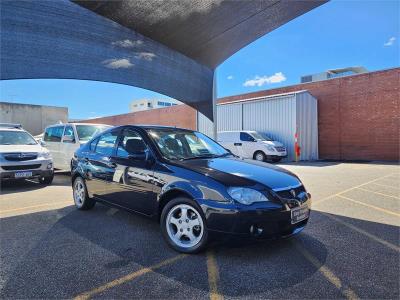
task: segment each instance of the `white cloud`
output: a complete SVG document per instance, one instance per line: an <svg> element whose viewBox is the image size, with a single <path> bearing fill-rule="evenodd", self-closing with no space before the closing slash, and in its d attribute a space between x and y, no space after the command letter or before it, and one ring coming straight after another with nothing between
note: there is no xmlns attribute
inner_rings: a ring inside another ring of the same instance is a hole
<svg viewBox="0 0 400 300"><path fill-rule="evenodd" d="M117 46L124 48L133 48L139 46L143 44L143 41L139 40L133 40L125 39L127 40L123 40L112 42L112 45Z"/></svg>
<svg viewBox="0 0 400 300"><path fill-rule="evenodd" d="M235 77L233 75L229 75L227 78L229 80L231 80Z"/></svg>
<svg viewBox="0 0 400 300"><path fill-rule="evenodd" d="M102 62L102 64L106 67L111 69L130 68L134 66L135 65L131 63L129 59L125 58L121 59L109 59Z"/></svg>
<svg viewBox="0 0 400 300"><path fill-rule="evenodd" d="M149 52L139 52L141 53L136 53L138 54L134 57L138 59L143 59L149 61L151 61L157 56L153 53Z"/></svg>
<svg viewBox="0 0 400 300"><path fill-rule="evenodd" d="M394 43L396 39L395 37L390 37L386 43L384 43L384 46L392 46Z"/></svg>
<svg viewBox="0 0 400 300"><path fill-rule="evenodd" d="M286 79L285 75L281 72L278 72L273 75L269 76L261 76L261 77L257 75L253 79L249 79L244 82L243 86L247 87L258 86L260 86L259 87L264 85L267 84L279 83L285 81Z"/></svg>

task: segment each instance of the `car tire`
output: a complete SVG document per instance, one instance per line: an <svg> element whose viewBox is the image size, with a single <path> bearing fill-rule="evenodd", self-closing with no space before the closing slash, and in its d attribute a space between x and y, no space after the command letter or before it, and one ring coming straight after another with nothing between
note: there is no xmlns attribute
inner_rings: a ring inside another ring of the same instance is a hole
<svg viewBox="0 0 400 300"><path fill-rule="evenodd" d="M53 174L49 176L40 176L38 179L39 183L45 185L50 185L52 182L54 178L54 174Z"/></svg>
<svg viewBox="0 0 400 300"><path fill-rule="evenodd" d="M75 205L77 209L82 210L88 210L94 207L96 201L88 196L87 189L85 182L85 181L82 177L78 176L74 179L74 181L72 186L73 190L73 196Z"/></svg>
<svg viewBox="0 0 400 300"><path fill-rule="evenodd" d="M264 162L266 161L266 157L265 153L261 151L258 151L254 153L254 157L253 157L255 160Z"/></svg>
<svg viewBox="0 0 400 300"><path fill-rule="evenodd" d="M195 201L183 197L179 197L168 202L163 209L160 220L160 226L164 238L170 247L179 252L188 254L197 253L204 249L208 240L208 230L206 225L206 221L201 209Z"/></svg>

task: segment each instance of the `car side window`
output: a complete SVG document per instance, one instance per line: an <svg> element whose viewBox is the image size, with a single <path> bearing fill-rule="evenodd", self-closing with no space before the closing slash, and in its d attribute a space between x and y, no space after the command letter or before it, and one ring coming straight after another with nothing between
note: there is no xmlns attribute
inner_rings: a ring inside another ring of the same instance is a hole
<svg viewBox="0 0 400 300"><path fill-rule="evenodd" d="M240 140L243 141L248 141L253 142L254 140L254 138L249 134L245 132L240 132Z"/></svg>
<svg viewBox="0 0 400 300"><path fill-rule="evenodd" d="M46 129L43 140L49 142L61 142L62 134L63 136L64 126L55 126Z"/></svg>
<svg viewBox="0 0 400 300"><path fill-rule="evenodd" d="M121 139L117 149L117 156L119 157L126 158L130 155L138 154L146 152L147 146L140 135L136 132L128 129L123 131Z"/></svg>
<svg viewBox="0 0 400 300"><path fill-rule="evenodd" d="M63 142L66 143L73 143L75 142L75 138L74 131L72 126L66 126L64 131Z"/></svg>
<svg viewBox="0 0 400 300"><path fill-rule="evenodd" d="M118 136L117 133L113 132L107 132L99 137L95 150L95 152L102 155L103 156L111 156L113 151L114 146L116 142Z"/></svg>
<svg viewBox="0 0 400 300"><path fill-rule="evenodd" d="M90 152L95 152L95 150L97 143L99 139L100 138L98 138L94 139L89 145L89 148Z"/></svg>

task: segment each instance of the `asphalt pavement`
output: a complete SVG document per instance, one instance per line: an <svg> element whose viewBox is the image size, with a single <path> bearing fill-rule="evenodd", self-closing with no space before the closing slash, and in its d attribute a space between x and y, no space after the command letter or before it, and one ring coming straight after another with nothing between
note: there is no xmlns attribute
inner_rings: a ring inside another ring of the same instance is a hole
<svg viewBox="0 0 400 300"><path fill-rule="evenodd" d="M156 298L195 299L266 298L283 299L294 298L399 299L400 266L399 228L400 224L400 167L394 164L372 163L347 163L315 162L313 163L285 164L281 166L295 172L303 181L313 198L313 209L309 223L305 230L294 238L275 241L232 240L214 241L205 252L195 255L182 255L171 250L163 240L157 223L144 217L99 204L91 211L78 211L73 207L72 192L69 175L64 173L57 174L52 186L43 186L34 181L8 182L1 186L0 207L0 298L75 298L79 299L100 298Z"/></svg>

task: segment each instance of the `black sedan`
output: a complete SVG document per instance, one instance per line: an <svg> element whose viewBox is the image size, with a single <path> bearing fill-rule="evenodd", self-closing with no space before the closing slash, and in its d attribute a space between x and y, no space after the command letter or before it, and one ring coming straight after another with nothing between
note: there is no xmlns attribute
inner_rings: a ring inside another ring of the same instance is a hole
<svg viewBox="0 0 400 300"><path fill-rule="evenodd" d="M243 159L236 157L216 142L199 132L171 127L126 125L110 129L95 137L76 152L71 163L73 195L76 207L82 210L91 209L98 201L158 219L163 235L170 246L180 252L193 253L203 249L212 233L233 234L263 238L273 238L290 236L299 232L304 228L309 218L311 202L310 196L297 176L283 169L266 163Z"/></svg>

